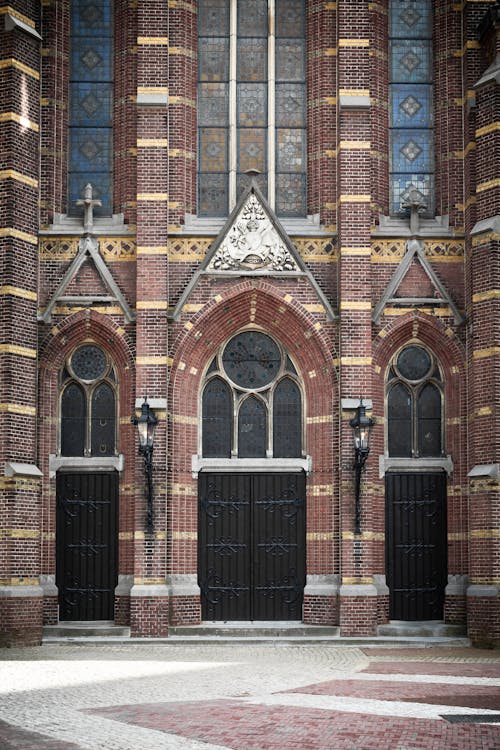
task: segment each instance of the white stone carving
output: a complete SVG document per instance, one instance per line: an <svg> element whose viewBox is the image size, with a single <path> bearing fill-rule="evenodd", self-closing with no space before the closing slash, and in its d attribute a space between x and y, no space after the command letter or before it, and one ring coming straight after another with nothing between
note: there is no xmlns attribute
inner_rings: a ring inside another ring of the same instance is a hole
<svg viewBox="0 0 500 750"><path fill-rule="evenodd" d="M250 271L263 268L275 271L299 271L297 264L286 245L279 235L255 194L251 193L238 215L234 223L217 249L208 266L208 270L226 271L239 270L246 270Z"/></svg>

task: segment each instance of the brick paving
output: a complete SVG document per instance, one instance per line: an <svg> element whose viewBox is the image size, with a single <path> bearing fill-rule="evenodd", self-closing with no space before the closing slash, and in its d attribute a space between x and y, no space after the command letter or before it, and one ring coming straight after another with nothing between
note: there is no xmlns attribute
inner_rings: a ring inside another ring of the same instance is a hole
<svg viewBox="0 0 500 750"><path fill-rule="evenodd" d="M151 704L147 706L124 706L101 709L95 712L122 722L141 725L157 731L172 732L199 740L218 743L235 750L282 750L293 747L311 750L336 750L358 748L380 750L390 750L411 746L412 750L434 748L468 748L500 748L500 728L481 725L450 725L443 721L435 721L379 717L375 720L368 715L309 709L298 710L292 707L247 705L228 701L205 701L179 704Z"/></svg>
<svg viewBox="0 0 500 750"><path fill-rule="evenodd" d="M500 750L500 723L451 724L440 717L444 714L487 715L494 719L500 710L500 652L481 652L470 649L403 649L289 645L276 642L269 644L130 644L102 646L70 645L0 651L0 750L252 750L458 750Z"/></svg>

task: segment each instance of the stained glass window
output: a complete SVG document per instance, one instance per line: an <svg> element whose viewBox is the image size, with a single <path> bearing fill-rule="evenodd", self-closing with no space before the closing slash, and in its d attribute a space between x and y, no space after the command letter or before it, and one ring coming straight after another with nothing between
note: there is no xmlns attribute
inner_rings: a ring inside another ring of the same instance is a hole
<svg viewBox="0 0 500 750"><path fill-rule="evenodd" d="M249 181L246 172L252 170L259 171L258 186L280 216L306 216L306 135L305 0L275 0L275 44L268 45L270 3L265 0L200 0L198 35L198 212L200 216L226 216ZM210 136L207 129L218 129L217 135ZM207 147L213 156L207 160ZM230 28L234 28L237 34L230 34ZM215 20L219 13L220 23Z"/></svg>
<svg viewBox="0 0 500 750"><path fill-rule="evenodd" d="M60 440L61 444L61 456L109 456L115 454L116 434L116 377L112 366L103 350L92 344L86 344L76 349L69 358L61 374Z"/></svg>
<svg viewBox="0 0 500 750"><path fill-rule="evenodd" d="M243 403L240 408L238 418L238 458L265 458L267 446L267 411L263 402L255 396L249 396Z"/></svg>
<svg viewBox="0 0 500 750"><path fill-rule="evenodd" d="M422 457L439 457L442 453L442 381L438 364L427 350L417 345L412 345L405 348L397 355L389 372L387 383L387 424L388 456L413 458Z"/></svg>
<svg viewBox="0 0 500 750"><path fill-rule="evenodd" d="M231 391L227 383L221 377L215 377L208 382L203 391L202 408L202 434L203 438L202 453L204 457L218 457L227 458L231 456L232 434L232 416L233 412Z"/></svg>
<svg viewBox="0 0 500 750"><path fill-rule="evenodd" d="M86 419L85 398L84 393L81 387L75 383L70 383L64 390L62 394L61 405L61 455L66 456L84 456Z"/></svg>
<svg viewBox="0 0 500 750"><path fill-rule="evenodd" d="M85 185L90 182L93 187L93 197L101 200L103 206L94 208L95 217L112 215L111 183L113 146L112 140L113 39L111 2L107 0L75 1L71 5L70 101L69 122L68 196L68 215L81 215L81 208L76 207L75 202L83 196Z"/></svg>
<svg viewBox="0 0 500 750"><path fill-rule="evenodd" d="M301 448L302 410L300 388L290 377L285 377L278 384L274 392L273 407L273 457L297 457L301 455Z"/></svg>
<svg viewBox="0 0 500 750"><path fill-rule="evenodd" d="M391 0L389 22L390 50L390 156L391 201L390 209L391 215L405 215L410 210L404 207L411 193L420 203L425 205L424 216L434 216L434 145L433 122L433 66L432 57L433 13L431 0Z"/></svg>
<svg viewBox="0 0 500 750"><path fill-rule="evenodd" d="M265 458L269 456L277 458L302 457L302 398L297 371L289 357L272 337L260 331L247 330L233 336L226 345L221 348L207 369L202 396L201 445L203 458L227 458L231 456L242 458ZM233 429L233 415L237 415L236 422Z"/></svg>

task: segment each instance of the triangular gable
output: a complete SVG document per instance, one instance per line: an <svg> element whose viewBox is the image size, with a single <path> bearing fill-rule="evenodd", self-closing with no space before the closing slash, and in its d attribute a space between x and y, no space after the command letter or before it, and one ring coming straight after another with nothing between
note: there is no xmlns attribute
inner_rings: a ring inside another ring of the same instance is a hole
<svg viewBox="0 0 500 750"><path fill-rule="evenodd" d="M259 276L290 277L306 277L324 308L328 319L333 320L336 316L330 304L285 231L256 184L253 179L241 197L218 236L211 245L203 262L194 274L170 317L176 321L202 275L226 277Z"/></svg>
<svg viewBox="0 0 500 750"><path fill-rule="evenodd" d="M448 305L452 311L456 325L464 322L465 318L459 311L449 294L441 282L425 255L423 245L419 240L413 239L407 242L406 251L400 263L380 300L374 310L372 318L373 322L378 324L383 311L387 304L402 304L406 306L437 305ZM396 292L415 258L419 262L437 292L437 297L409 297L395 296Z"/></svg>
<svg viewBox="0 0 500 750"><path fill-rule="evenodd" d="M77 254L70 265L41 317L42 322L50 323L52 312L57 302L64 301L76 305L87 305L100 302L117 302L123 310L126 322L132 322L135 317L125 298L116 283L111 273L99 252L99 245L95 237L87 235L80 239ZM66 290L82 266L88 255L91 258L99 275L106 287L111 293L111 297L94 296L90 295L82 296L63 297Z"/></svg>

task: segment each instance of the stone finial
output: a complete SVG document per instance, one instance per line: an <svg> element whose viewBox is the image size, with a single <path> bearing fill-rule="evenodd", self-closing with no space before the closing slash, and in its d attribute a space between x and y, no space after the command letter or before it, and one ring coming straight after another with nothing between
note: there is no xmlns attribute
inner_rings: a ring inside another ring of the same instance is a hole
<svg viewBox="0 0 500 750"><path fill-rule="evenodd" d="M84 216L83 220L84 228L84 232L91 233L93 232L94 220L93 213L94 207L101 206L102 202L97 199L93 199L92 194L93 191L92 186L89 182L85 187L83 199L78 199L75 205L84 207Z"/></svg>
<svg viewBox="0 0 500 750"><path fill-rule="evenodd" d="M402 208L410 208L410 230L412 234L417 234L419 230L420 220L420 213L427 208L427 205L419 191L415 188L411 188L406 199L402 203Z"/></svg>

